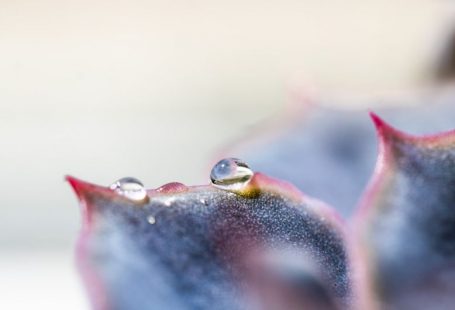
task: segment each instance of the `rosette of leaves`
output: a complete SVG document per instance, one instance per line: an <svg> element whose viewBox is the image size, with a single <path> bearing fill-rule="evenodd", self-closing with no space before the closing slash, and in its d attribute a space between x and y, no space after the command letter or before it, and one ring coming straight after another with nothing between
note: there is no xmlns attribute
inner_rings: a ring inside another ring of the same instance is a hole
<svg viewBox="0 0 455 310"><path fill-rule="evenodd" d="M344 220L337 210L347 210L337 205L336 199L331 201L332 207L301 192L305 189L251 170L246 164L236 159L224 159L212 169L212 183L204 186L188 186L178 183L167 184L157 189L146 189L135 179L124 179L109 187L98 186L72 177L67 177L81 202L83 223L77 251L78 261L94 310L174 309L452 309L455 304L455 165L455 132L426 136L413 136L395 129L376 116L372 115L379 140L379 150L375 170L355 211L343 212ZM329 196L333 188L328 187L318 189ZM306 174L297 165L293 174ZM322 173L330 175L330 164ZM331 184L336 187L336 173ZM343 178L337 182L349 182Z"/></svg>

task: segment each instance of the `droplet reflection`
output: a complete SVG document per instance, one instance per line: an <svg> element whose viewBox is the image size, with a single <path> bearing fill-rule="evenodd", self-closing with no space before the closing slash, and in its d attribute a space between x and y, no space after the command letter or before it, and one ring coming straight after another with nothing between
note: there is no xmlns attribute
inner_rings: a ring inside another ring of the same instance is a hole
<svg viewBox="0 0 455 310"><path fill-rule="evenodd" d="M248 165L239 159L235 158L227 158L218 162L212 169L210 176L212 183L216 186L223 189L230 190L238 190L245 186L250 180L253 175L253 171L248 167Z"/></svg>

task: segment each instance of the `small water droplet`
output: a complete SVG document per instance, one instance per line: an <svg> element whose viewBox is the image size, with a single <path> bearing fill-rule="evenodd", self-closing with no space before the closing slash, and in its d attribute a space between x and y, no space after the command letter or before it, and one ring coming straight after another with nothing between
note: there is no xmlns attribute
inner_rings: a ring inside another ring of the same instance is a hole
<svg viewBox="0 0 455 310"><path fill-rule="evenodd" d="M135 201L139 201L143 200L147 197L147 193L143 184L138 180L134 178L130 177L126 177L118 180L112 184L109 188L117 193L130 199Z"/></svg>
<svg viewBox="0 0 455 310"><path fill-rule="evenodd" d="M227 158L218 162L212 169L210 176L212 183L216 186L223 189L230 190L238 190L245 186L250 180L254 173L249 167L248 165L239 159L235 158Z"/></svg>
<svg viewBox="0 0 455 310"><path fill-rule="evenodd" d="M151 215L147 217L147 219L148 223L152 224L152 225L156 223L156 218L153 216Z"/></svg>
<svg viewBox="0 0 455 310"><path fill-rule="evenodd" d="M173 182L166 184L155 190L160 193L176 193L183 192L188 190L188 187L185 185L181 183L177 182Z"/></svg>

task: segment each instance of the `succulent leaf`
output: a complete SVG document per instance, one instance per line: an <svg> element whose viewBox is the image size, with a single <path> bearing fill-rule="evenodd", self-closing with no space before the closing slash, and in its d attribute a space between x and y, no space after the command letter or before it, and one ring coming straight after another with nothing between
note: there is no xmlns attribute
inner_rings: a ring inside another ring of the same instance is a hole
<svg viewBox="0 0 455 310"><path fill-rule="evenodd" d="M406 134L395 129L373 114L380 141L380 150L375 173L355 218L356 235L360 243L361 258L358 263L363 264L367 275L362 284L363 290L373 297L371 308L388 309L452 309L455 302L455 287L455 208L455 132L447 132L439 135L418 137Z"/></svg>
<svg viewBox="0 0 455 310"><path fill-rule="evenodd" d="M281 124L278 128L273 127L273 132L265 129L254 137L226 151L224 155L236 154L244 159L257 169L275 177L289 181L306 193L322 200L336 208L343 216L348 217L352 214L374 168L377 147L374 130L367 118L365 110L346 110L317 106L310 106L302 111L292 113L292 117L286 116L286 125ZM452 100L446 101L432 98L433 103L426 102L413 107L395 108L385 108L378 111L384 117L401 128L417 134L423 134L451 129L455 118L455 105ZM272 127L267 123L267 128Z"/></svg>
<svg viewBox="0 0 455 310"><path fill-rule="evenodd" d="M85 222L79 244L79 262L89 289L95 309L214 309L337 309L344 308L349 304L351 294L350 273L344 239L344 231L339 219L334 212L320 202L304 196L292 186L256 173L245 188L236 192L227 191L210 185L189 187L176 183L154 190L148 190L146 199L139 201L130 199L109 188L98 186L68 177L81 202Z"/></svg>

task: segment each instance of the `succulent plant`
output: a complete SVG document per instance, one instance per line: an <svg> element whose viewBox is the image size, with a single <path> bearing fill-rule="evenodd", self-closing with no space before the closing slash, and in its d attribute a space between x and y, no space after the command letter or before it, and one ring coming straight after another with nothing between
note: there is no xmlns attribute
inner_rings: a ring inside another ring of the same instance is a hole
<svg viewBox="0 0 455 310"><path fill-rule="evenodd" d="M186 186L180 183L169 183L157 189L146 189L138 180L131 178L120 179L109 187L98 186L72 177L68 178L82 205L83 223L77 251L79 265L95 310L174 309L263 309L267 310L298 309L452 309L455 302L455 201L455 131L432 136L412 136L395 129L372 113L379 139L379 154L374 173L356 210L347 203L355 204L351 196L358 191L356 183L352 192L342 194L338 204L334 193L350 187L343 169L351 168L361 175L367 167L355 168L356 163L363 160L355 155L356 148L340 153L341 158L354 156L348 167L336 168L341 173L330 176L332 166L344 162L335 160L318 173L328 173L332 187L317 189L331 199L332 207L301 192L305 189L251 170L245 162L235 158L223 159L212 168L211 184L202 186ZM361 132L347 130L344 138L355 144ZM306 171L295 168L290 175L305 175ZM361 182L364 175L351 178L353 182ZM292 148L286 148L290 155L295 156ZM268 160L273 154L264 155Z"/></svg>

